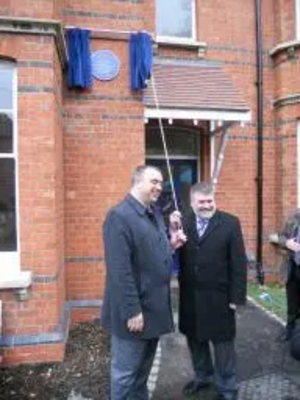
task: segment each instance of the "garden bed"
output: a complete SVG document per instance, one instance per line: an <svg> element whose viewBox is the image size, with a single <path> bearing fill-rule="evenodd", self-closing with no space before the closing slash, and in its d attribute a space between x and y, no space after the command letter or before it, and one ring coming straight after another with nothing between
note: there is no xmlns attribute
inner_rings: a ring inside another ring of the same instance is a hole
<svg viewBox="0 0 300 400"><path fill-rule="evenodd" d="M75 399L104 400L108 399L109 383L109 362L110 358L108 337L99 326L99 320L89 322L76 324L71 328L67 345L65 359L62 363L40 364L28 364L17 366L4 366L0 368L0 400L27 400L31 399L44 400L71 400Z"/></svg>

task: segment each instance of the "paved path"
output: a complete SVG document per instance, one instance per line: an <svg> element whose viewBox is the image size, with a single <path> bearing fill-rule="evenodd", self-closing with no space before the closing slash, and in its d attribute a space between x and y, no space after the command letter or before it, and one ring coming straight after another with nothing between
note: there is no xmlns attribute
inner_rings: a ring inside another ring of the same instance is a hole
<svg viewBox="0 0 300 400"><path fill-rule="evenodd" d="M287 344L278 342L276 338L282 328L280 324L254 305L250 303L239 311L237 316L238 332L236 344L241 385L239 395L239 400L300 400L300 362L295 361L289 356ZM177 332L163 337L161 341L161 363L156 387L151 400L180 400L186 398L180 394L182 387L192 376L191 364L184 337ZM203 392L193 399L212 400L216 398L215 392L211 389ZM174 304L176 310L177 302L177 289L174 289Z"/></svg>

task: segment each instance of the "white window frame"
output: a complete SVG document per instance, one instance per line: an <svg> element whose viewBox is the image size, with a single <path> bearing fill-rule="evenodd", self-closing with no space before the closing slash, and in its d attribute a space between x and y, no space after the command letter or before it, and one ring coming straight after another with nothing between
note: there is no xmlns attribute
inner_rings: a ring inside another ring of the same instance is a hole
<svg viewBox="0 0 300 400"><path fill-rule="evenodd" d="M300 0L295 0L295 25L296 39L300 40Z"/></svg>
<svg viewBox="0 0 300 400"><path fill-rule="evenodd" d="M191 38L182 38L175 36L166 36L157 34L156 39L158 43L169 43L188 44L193 44L197 42L197 38L196 9L196 0L191 0L192 4L192 34ZM163 0L156 0L156 2L161 1L165 1ZM157 30L158 29L156 25L156 32ZM156 13L157 11L157 7L156 7Z"/></svg>
<svg viewBox="0 0 300 400"><path fill-rule="evenodd" d="M12 153L0 153L0 159L6 159L11 158L15 160L15 208L16 212L15 219L17 235L16 242L17 250L12 252L0 252L0 273L2 274L4 267L5 273L12 274L20 271L20 240L19 217L19 182L18 151L18 147L17 104L17 66L13 62L5 61L0 60L0 71L7 66L12 69L13 73L12 85L13 95L12 109L0 109L0 112L8 112L12 114L13 118L13 149Z"/></svg>

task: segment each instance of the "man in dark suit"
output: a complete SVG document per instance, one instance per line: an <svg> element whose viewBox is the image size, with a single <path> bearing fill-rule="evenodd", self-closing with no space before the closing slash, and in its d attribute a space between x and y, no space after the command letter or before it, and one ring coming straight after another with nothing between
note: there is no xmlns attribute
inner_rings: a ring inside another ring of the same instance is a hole
<svg viewBox="0 0 300 400"><path fill-rule="evenodd" d="M115 207L108 213L104 226L104 236L105 258L107 270L105 294L101 317L102 326L111 333L111 349L112 353L111 368L111 400L148 400L147 381L153 361L159 337L173 330L173 325L170 296L171 259L172 253L163 218L157 211L154 206L162 190L162 174L158 168L147 166L137 167L133 175L131 192ZM174 238L171 243L175 245Z"/></svg>
<svg viewBox="0 0 300 400"><path fill-rule="evenodd" d="M195 375L194 379L185 386L182 392L186 395L193 395L213 381L213 376L219 399L227 400L236 400L238 391L236 359L234 344L234 340L236 332L235 315L236 306L246 303L246 257L242 234L238 218L227 213L217 210L212 186L205 183L198 183L191 188L191 212L182 220L184 232L187 236L187 242L179 249L180 263L179 281L180 293L179 318L179 330L186 335ZM215 362L213 366L209 342L214 346ZM173 223L172 230L177 227Z"/></svg>

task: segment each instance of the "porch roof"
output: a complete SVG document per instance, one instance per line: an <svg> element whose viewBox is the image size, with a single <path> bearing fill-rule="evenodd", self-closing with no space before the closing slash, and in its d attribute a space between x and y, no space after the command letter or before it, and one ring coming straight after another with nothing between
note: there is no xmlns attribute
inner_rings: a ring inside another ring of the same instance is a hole
<svg viewBox="0 0 300 400"><path fill-rule="evenodd" d="M249 121L251 117L249 105L245 101L239 91L224 71L220 63L213 62L188 60L184 61L166 59L156 60L153 70L153 78L144 93L145 118L187 119L233 121ZM159 106L157 110L155 100L155 95L153 89L153 81L155 84Z"/></svg>

